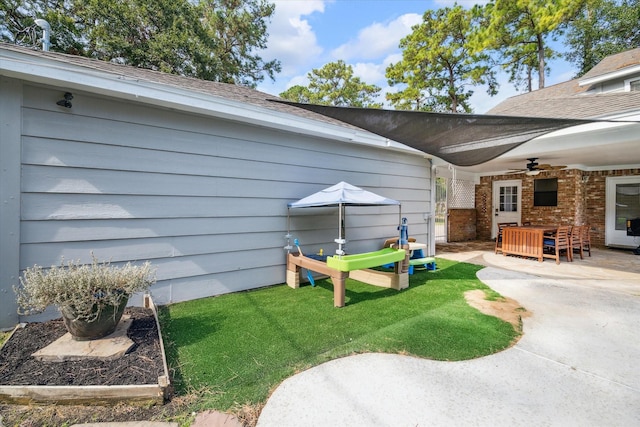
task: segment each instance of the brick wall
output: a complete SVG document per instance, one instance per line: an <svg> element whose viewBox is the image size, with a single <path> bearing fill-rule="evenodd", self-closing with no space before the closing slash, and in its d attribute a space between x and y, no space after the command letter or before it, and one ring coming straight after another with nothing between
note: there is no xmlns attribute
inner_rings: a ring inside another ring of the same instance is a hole
<svg viewBox="0 0 640 427"><path fill-rule="evenodd" d="M458 242L474 240L476 239L476 209L448 209L448 231L447 242Z"/></svg>
<svg viewBox="0 0 640 427"><path fill-rule="evenodd" d="M562 225L587 224L591 225L591 241L594 246L604 246L605 238L606 178L610 176L631 176L640 175L640 169L634 169L607 171L584 171L573 169L567 170L544 172L536 176L527 176L523 174L480 177L480 184L476 186L476 210L477 218L476 225L477 239L482 240L490 240L492 223L492 181L522 179L522 196L521 221L528 221L534 224L557 224ZM534 179L558 177L558 206L550 207L533 207L533 191Z"/></svg>

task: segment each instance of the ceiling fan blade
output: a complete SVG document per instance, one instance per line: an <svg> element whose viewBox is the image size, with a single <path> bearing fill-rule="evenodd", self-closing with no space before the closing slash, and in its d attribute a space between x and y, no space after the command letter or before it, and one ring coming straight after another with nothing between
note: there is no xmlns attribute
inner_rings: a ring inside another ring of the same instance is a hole
<svg viewBox="0 0 640 427"><path fill-rule="evenodd" d="M566 166L564 165L555 165L553 166L549 164L539 164L536 169L543 170L558 170L566 168Z"/></svg>

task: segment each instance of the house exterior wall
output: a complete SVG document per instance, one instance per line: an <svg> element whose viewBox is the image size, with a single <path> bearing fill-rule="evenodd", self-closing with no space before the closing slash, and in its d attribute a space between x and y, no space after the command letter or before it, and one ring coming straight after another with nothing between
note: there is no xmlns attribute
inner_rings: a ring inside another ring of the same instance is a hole
<svg viewBox="0 0 640 427"><path fill-rule="evenodd" d="M481 177L480 184L476 186L477 235L480 240L491 240L492 212L491 206L492 198L492 182L496 180L522 179L522 222L528 221L534 224L556 224L560 225L589 224L591 228L591 239L592 245L601 247L605 246L606 178L613 176L633 176L640 175L640 169L633 169L602 171L584 171L573 169L570 170L550 171L537 176L515 175L487 176ZM558 177L558 206L552 207L533 207L533 187L535 178L553 178Z"/></svg>
<svg viewBox="0 0 640 427"><path fill-rule="evenodd" d="M19 267L58 264L62 258L90 261L90 253L116 263L149 259L156 268L158 282L151 291L156 302L163 304L282 283L285 278L285 236L288 226L286 204L343 180L402 202L402 215L408 218L412 235L425 240L424 214L430 211L430 164L422 156L324 139L317 139L226 121L75 92L71 110L56 105L65 89L24 84L20 110L20 158L14 152L11 157L22 168L19 248L2 242L3 251L20 253ZM346 226L349 251L356 252L378 249L385 238L396 233L398 207L347 208ZM326 208L292 213L289 226L305 250L333 252L337 236L337 210ZM10 292L11 282L3 281L3 293ZM14 104L2 108L3 123L6 110L17 110ZM15 275L15 268L4 269L2 275Z"/></svg>
<svg viewBox="0 0 640 427"><path fill-rule="evenodd" d="M448 234L447 242L460 242L474 240L476 239L476 225L477 217L476 209L449 209L447 216Z"/></svg>
<svg viewBox="0 0 640 427"><path fill-rule="evenodd" d="M17 81L0 76L0 330L15 325L17 307L15 301L12 285L17 283L19 271L20 207L20 118L22 92L22 85Z"/></svg>
<svg viewBox="0 0 640 427"><path fill-rule="evenodd" d="M621 79L612 80L597 84L590 88L586 93L592 94L593 93L606 93L619 91L623 91L625 88L624 79L620 78Z"/></svg>

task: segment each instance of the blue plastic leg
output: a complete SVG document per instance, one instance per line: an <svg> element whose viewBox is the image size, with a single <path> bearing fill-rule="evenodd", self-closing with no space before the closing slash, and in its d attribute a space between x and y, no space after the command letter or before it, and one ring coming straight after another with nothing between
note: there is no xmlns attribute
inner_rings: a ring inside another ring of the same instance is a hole
<svg viewBox="0 0 640 427"><path fill-rule="evenodd" d="M315 288L315 283L314 279L310 270L307 270L307 277L313 288L314 286Z"/></svg>

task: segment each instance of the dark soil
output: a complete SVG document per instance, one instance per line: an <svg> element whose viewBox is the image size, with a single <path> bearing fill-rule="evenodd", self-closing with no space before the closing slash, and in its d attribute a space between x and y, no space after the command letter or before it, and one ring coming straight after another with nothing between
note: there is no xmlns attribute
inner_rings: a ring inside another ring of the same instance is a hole
<svg viewBox="0 0 640 427"><path fill-rule="evenodd" d="M128 307L124 313L131 315L133 321L127 335L135 344L131 350L121 358L106 361L96 360L60 362L46 362L35 360L31 355L36 351L45 347L66 333L65 327L61 319L53 320L41 323L28 323L25 328L18 329L0 351L0 384L5 385L124 385L157 384L159 376L164 375L162 356L157 327L153 313L150 309Z"/></svg>

